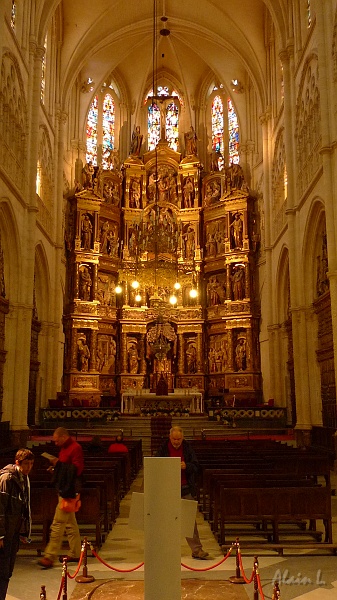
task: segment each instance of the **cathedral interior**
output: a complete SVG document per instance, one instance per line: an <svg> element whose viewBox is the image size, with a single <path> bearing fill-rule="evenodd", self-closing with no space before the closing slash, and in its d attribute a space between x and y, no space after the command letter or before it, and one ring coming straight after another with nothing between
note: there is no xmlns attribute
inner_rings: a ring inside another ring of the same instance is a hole
<svg viewBox="0 0 337 600"><path fill-rule="evenodd" d="M197 13L191 0L96 1L94 10L86 0L2 1L0 11L1 66L0 85L0 410L2 430L23 441L31 427L41 423L42 410L53 407L111 408L137 415L149 401L165 411L173 396L186 410L200 415L217 406L278 408L302 444L313 439L332 449L337 428L335 378L337 345L336 152L337 16L335 0L264 0L233 2L199 1Z"/></svg>

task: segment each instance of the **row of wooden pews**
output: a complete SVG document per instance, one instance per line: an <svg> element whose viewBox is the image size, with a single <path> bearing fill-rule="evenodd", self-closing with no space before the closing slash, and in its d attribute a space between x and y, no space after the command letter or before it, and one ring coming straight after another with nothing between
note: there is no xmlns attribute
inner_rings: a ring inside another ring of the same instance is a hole
<svg viewBox="0 0 337 600"><path fill-rule="evenodd" d="M201 466L199 478L199 506L221 546L239 537L243 545L250 546L258 541L270 545L279 551L284 547L297 545L303 543L307 548L310 544L324 543L330 545L334 551L332 533L330 472L332 467L329 455L325 452L309 448L304 450L271 440L211 440L191 440ZM317 530L317 521L322 521L324 532Z"/></svg>
<svg viewBox="0 0 337 600"><path fill-rule="evenodd" d="M91 453L87 442L80 442L84 451L84 471L82 476L81 507L76 516L82 539L86 536L97 548L101 546L112 527L119 513L119 507L121 499L128 491L132 482L142 465L142 440L124 440L124 444L128 447L129 453L109 454L107 450L112 440L106 440L100 453ZM57 493L51 480L51 474L47 472L49 461L42 456L43 451L57 456L58 450L53 443L48 442L32 448L35 458L34 466L30 474L31 490L32 534L32 547L37 550L39 556L48 543L50 526L53 519L58 499ZM9 454L3 452L0 456L0 467L12 463L15 455L15 450Z"/></svg>

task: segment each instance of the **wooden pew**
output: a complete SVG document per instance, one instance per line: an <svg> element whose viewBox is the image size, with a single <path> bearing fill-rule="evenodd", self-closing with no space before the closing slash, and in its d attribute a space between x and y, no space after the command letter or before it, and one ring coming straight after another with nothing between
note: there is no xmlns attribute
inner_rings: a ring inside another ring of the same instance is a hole
<svg viewBox="0 0 337 600"><path fill-rule="evenodd" d="M305 520L310 521L322 520L325 528L324 542L332 544L331 497L331 490L329 486L313 487L309 490L305 487L268 487L245 488L226 488L221 496L219 532L219 544L224 544L226 540L226 527L230 524L245 524L265 521L270 523L272 527L272 542L280 544L280 523L299 521Z"/></svg>

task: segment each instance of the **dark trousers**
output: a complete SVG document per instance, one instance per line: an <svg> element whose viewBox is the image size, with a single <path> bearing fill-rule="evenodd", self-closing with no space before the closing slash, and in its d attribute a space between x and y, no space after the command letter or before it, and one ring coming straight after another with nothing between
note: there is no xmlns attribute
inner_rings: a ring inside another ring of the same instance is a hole
<svg viewBox="0 0 337 600"><path fill-rule="evenodd" d="M6 536L4 539L4 543L3 548L0 548L0 600L5 600L9 583L10 578L13 572L16 556L17 552L19 548L19 534L14 534L12 538L8 539Z"/></svg>

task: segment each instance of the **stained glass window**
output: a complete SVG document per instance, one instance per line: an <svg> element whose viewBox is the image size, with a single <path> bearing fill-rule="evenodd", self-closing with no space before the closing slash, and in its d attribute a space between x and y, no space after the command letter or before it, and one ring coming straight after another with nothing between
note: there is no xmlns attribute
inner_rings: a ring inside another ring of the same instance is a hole
<svg viewBox="0 0 337 600"><path fill-rule="evenodd" d="M102 151L103 149L102 164L103 168L109 168L109 164L108 159L112 150L114 149L115 131L115 105L112 97L110 94L106 94L104 98L103 105L103 118L102 120L103 132Z"/></svg>
<svg viewBox="0 0 337 600"><path fill-rule="evenodd" d="M12 0L11 17L11 27L14 31L16 23L16 18L17 10L16 1L14 0Z"/></svg>
<svg viewBox="0 0 337 600"><path fill-rule="evenodd" d="M237 116L230 98L229 97L227 102L228 118L228 125L229 147L228 146L229 153L229 164L235 163L239 163L239 126Z"/></svg>
<svg viewBox="0 0 337 600"><path fill-rule="evenodd" d="M47 35L45 36L44 47L44 53L42 61L41 79L41 83L40 96L42 102L44 103L45 97L46 74L46 64L47 44Z"/></svg>
<svg viewBox="0 0 337 600"><path fill-rule="evenodd" d="M86 158L86 162L91 162L95 166L97 166L97 140L98 108L98 96L96 95L93 100L90 107L88 115L87 124L87 131Z"/></svg>
<svg viewBox="0 0 337 600"><path fill-rule="evenodd" d="M212 150L218 154L218 164L219 170L222 170L224 163L224 118L223 103L221 98L218 94L214 99L212 103L212 113L211 117L212 123Z"/></svg>
<svg viewBox="0 0 337 600"><path fill-rule="evenodd" d="M178 127L179 121L179 112L178 107L173 101L167 106L166 113L166 138L169 143L170 148L176 151L178 150L178 137L179 131Z"/></svg>
<svg viewBox="0 0 337 600"><path fill-rule="evenodd" d="M160 137L160 109L156 103L152 103L148 108L148 147L149 151L153 150L157 145L159 141Z"/></svg>

